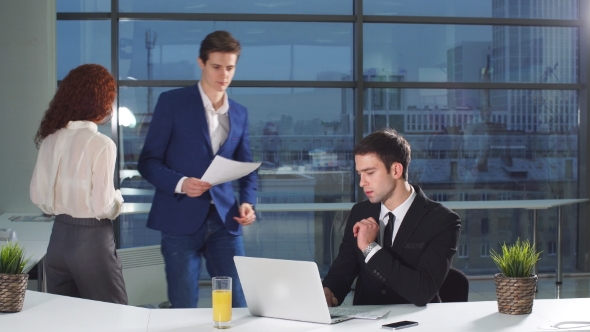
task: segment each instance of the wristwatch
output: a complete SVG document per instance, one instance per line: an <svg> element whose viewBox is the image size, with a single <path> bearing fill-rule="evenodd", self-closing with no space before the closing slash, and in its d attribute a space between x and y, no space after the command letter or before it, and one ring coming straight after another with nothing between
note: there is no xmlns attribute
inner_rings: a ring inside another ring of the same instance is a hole
<svg viewBox="0 0 590 332"><path fill-rule="evenodd" d="M367 257L372 250L378 245L376 242L373 242L369 244L362 252L365 258L366 257Z"/></svg>

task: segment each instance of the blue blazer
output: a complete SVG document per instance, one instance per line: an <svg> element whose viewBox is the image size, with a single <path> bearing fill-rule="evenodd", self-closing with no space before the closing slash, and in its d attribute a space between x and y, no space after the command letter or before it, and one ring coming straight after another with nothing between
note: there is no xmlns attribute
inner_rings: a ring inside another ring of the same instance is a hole
<svg viewBox="0 0 590 332"><path fill-rule="evenodd" d="M163 92L159 97L138 163L138 169L143 178L155 186L156 190L147 224L148 228L178 235L195 233L204 223L212 200L227 229L232 234L241 235L241 226L232 218L239 215L238 204L231 182L216 185L199 197L191 198L184 194L175 194L176 185L183 176L201 178L214 158L203 102L197 85ZM229 115L230 129L227 139L216 154L229 159L245 162L252 162L248 130L247 109L229 98ZM257 174L253 172L239 180L240 191L239 196L240 203L246 202L255 204L257 185Z"/></svg>

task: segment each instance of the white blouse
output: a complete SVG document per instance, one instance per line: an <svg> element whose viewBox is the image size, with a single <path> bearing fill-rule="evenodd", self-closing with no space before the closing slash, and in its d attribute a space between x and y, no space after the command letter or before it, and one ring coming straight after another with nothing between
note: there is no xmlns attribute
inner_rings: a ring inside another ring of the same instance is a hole
<svg viewBox="0 0 590 332"><path fill-rule="evenodd" d="M117 151L114 142L108 137L98 132L96 123L86 121L70 121L66 128L61 129L45 138L42 142L30 185L30 195L32 202L40 208L44 213L53 215L64 214L77 218L115 219L119 214L123 203L123 199L120 191L114 189L114 173Z"/></svg>

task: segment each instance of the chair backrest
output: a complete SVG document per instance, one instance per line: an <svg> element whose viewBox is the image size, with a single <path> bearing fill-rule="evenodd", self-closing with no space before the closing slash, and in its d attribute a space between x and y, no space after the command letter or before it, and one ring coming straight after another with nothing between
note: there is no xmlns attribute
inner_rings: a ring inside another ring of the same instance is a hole
<svg viewBox="0 0 590 332"><path fill-rule="evenodd" d="M451 267L448 274L439 291L439 295L442 302L468 302L469 282L467 278L463 272L453 267Z"/></svg>

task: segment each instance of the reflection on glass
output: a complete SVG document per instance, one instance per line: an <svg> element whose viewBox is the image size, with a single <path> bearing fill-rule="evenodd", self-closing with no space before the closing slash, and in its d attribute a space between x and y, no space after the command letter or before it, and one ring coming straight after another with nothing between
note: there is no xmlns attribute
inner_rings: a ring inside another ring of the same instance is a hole
<svg viewBox="0 0 590 332"><path fill-rule="evenodd" d="M274 172L290 173L315 172L344 169L350 172L352 168L352 158L350 154L353 146L352 101L352 89L326 88L230 88L229 93L231 98L248 107L249 111L250 139L254 160L264 162L261 171L266 170ZM119 91L119 101L120 105L119 122L122 126L120 137L122 169L136 169L137 158L148 130L155 103L159 94L172 88L131 88L121 87ZM136 127L124 126L122 122L127 122L126 113L131 114L131 110L137 122ZM303 201L313 203L313 195ZM281 199L269 194L269 199ZM350 194L347 187L345 196Z"/></svg>
<svg viewBox="0 0 590 332"><path fill-rule="evenodd" d="M57 59L57 76L58 80L62 79L73 69L83 64L92 63L99 64L110 70L111 56L110 21L92 21L88 20L80 21L61 21L57 21L56 45Z"/></svg>
<svg viewBox="0 0 590 332"><path fill-rule="evenodd" d="M137 163L147 132L157 97L161 93L172 88L128 88L120 87L118 95L119 99L119 142L118 146L119 156L119 168L120 188L126 203L151 203L154 195L154 186L142 179L137 169ZM120 215L120 247L125 248L155 245L160 245L160 232L152 230L146 227L148 214Z"/></svg>
<svg viewBox="0 0 590 332"><path fill-rule="evenodd" d="M351 152L354 144L352 115L353 89L324 88L229 88L229 97L248 108L250 141L254 161L261 161L262 165L258 171L258 203L282 204L280 203L350 202L353 198L353 158ZM313 260L316 254L321 258L318 262L329 265L333 252L329 247L335 241L324 241L323 237L336 233L330 230L337 212L259 212L257 224L244 228L244 237L247 253L258 256L302 260ZM137 119L136 127L120 126L120 156L121 188L126 202L151 203L154 187L141 178L137 170L137 160L144 141L158 96L171 88L135 88L121 87L119 91L120 109L130 109ZM159 243L159 233L145 230L146 214L122 218L121 242L124 247ZM119 112L119 120L122 125L123 112Z"/></svg>
<svg viewBox="0 0 590 332"><path fill-rule="evenodd" d="M156 101L160 93L173 89L171 88L132 88L120 87L118 96L119 98L119 114L120 136L119 153L121 163L120 170L137 170L137 161L151 121ZM129 187L142 188L147 188L152 186L142 179L133 179L137 182ZM135 119L135 126L133 127L124 125L131 120L128 113L126 116L124 109L128 109ZM140 203L147 202L151 202L151 196L148 200L130 201L126 199L126 202L136 202ZM140 185L139 180L146 183Z"/></svg>
<svg viewBox="0 0 590 332"><path fill-rule="evenodd" d="M434 16L457 17L478 17L544 19L569 19L574 20L578 18L579 0L513 0L509 1L489 0L447 0L443 1L421 0L363 0L363 11L365 15L411 16Z"/></svg>
<svg viewBox="0 0 590 332"><path fill-rule="evenodd" d="M365 105L366 127L364 134L386 127L392 127L402 133L420 134L426 132L450 130L455 132L473 130L471 125L482 122L493 123L511 134L568 134L577 135L579 127L577 92L564 90L485 90L405 89L392 89L370 88L365 90L365 97L367 101Z"/></svg>
<svg viewBox="0 0 590 332"><path fill-rule="evenodd" d="M535 90L455 90L433 89L368 89L364 92L367 103L364 110L365 134L384 127L393 127L404 136L412 146L412 160L409 170L409 182L420 185L429 198L438 201L465 201L559 199L577 197L579 127L577 91ZM493 264L482 256L490 250L478 250L484 245L498 250L495 244L515 241L517 237L530 238L531 214L528 210L491 209L487 210L458 210L463 221L462 235L460 239L461 255L455 258L454 265L469 273L493 273ZM557 211L551 210L539 215L540 242L555 243L554 230ZM576 238L576 213L564 214L564 238ZM540 264L540 271L549 271L555 268L555 259L549 244L544 250L544 257ZM564 260L569 268L575 268L574 240L564 244Z"/></svg>
<svg viewBox="0 0 590 332"><path fill-rule="evenodd" d="M56 10L58 13L63 12L111 12L111 1L99 0L56 0Z"/></svg>
<svg viewBox="0 0 590 332"><path fill-rule="evenodd" d="M153 79L158 80L192 80L200 78L200 71L197 64L197 59L201 40L209 33L216 30L228 30L242 43L242 53L239 60L239 69L236 73L235 80L289 80L334 81L350 80L352 72L352 24L344 23L302 23L280 22L229 22L163 21L121 21L120 26L119 54L120 64L120 79L139 80Z"/></svg>
<svg viewBox="0 0 590 332"><path fill-rule="evenodd" d="M273 0L241 0L237 1L233 0L202 0L198 1L190 0L164 1L158 0L119 0L119 10L122 12L150 12L173 13L220 13L243 14L322 14L345 15L352 15L353 0L297 0L293 1Z"/></svg>
<svg viewBox="0 0 590 332"><path fill-rule="evenodd" d="M472 26L462 25L377 24L364 24L364 71L365 79L371 81L463 82L511 82L534 83L577 83L579 67L577 59L578 49L578 28L544 27Z"/></svg>
<svg viewBox="0 0 590 332"><path fill-rule="evenodd" d="M132 111L130 110L126 107L121 107L118 109L119 113L119 125L122 126L131 128L135 128L136 124L137 124L137 120Z"/></svg>

